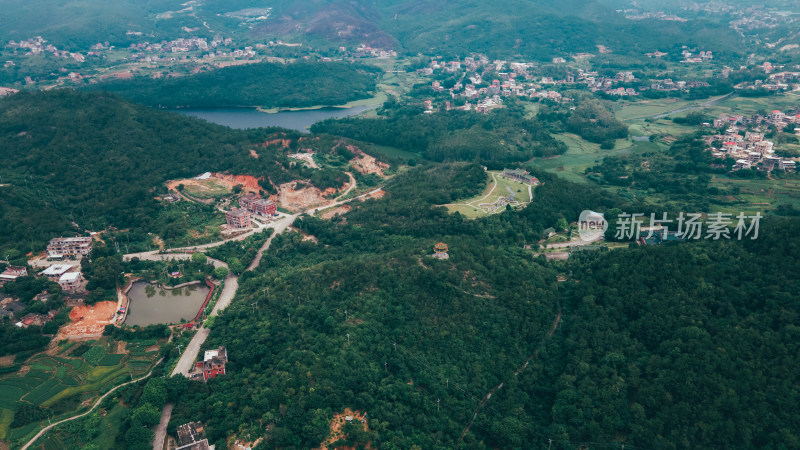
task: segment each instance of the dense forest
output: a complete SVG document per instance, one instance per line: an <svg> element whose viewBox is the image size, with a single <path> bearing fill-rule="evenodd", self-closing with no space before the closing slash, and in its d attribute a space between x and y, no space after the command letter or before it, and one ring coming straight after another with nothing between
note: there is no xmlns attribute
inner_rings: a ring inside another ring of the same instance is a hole
<svg viewBox="0 0 800 450"><path fill-rule="evenodd" d="M132 104L108 94L56 90L36 93L22 93L0 100L0 151L4 164L0 171L2 182L0 201L0 250L15 249L23 253L41 250L49 238L61 234L103 229L112 226L150 232L149 226L156 225L159 231L171 236L185 228L185 207L161 208L154 198L163 189L165 180L195 176L207 171L229 171L240 174L251 174L278 184L307 177L323 189L347 179L341 170L329 169L316 174L291 163L280 146L265 146L266 142L276 131L267 129L240 131L175 114ZM298 133L285 132L283 136L296 139ZM250 150L256 150L260 158L250 157ZM264 189L274 190L267 181Z"/></svg>
<svg viewBox="0 0 800 450"><path fill-rule="evenodd" d="M629 448L764 447L799 439L791 424L797 421L796 331L798 273L795 253L800 245L798 221L770 219L756 242L699 242L583 253L564 263L546 261L522 249L562 216L570 217L589 207L604 211L621 200L542 173L534 201L528 208L470 221L435 205L478 192L485 176L477 165L422 167L395 177L382 200L366 201L338 220L326 221L308 217L295 223L301 233L276 236L269 258L253 273L243 274L237 301L217 319L206 347L228 346L228 374L192 390L179 378L172 383L178 403L172 417L178 423L201 418L213 443L236 433L265 435L267 447L315 447L326 437L331 416L348 408L368 413L368 431L351 428L341 442L383 448L493 448L546 447L550 438L554 448L624 445ZM442 262L429 256L438 240L450 245L450 259ZM302 233L315 236L319 243L303 239Z"/></svg>
<svg viewBox="0 0 800 450"><path fill-rule="evenodd" d="M534 157L559 155L566 151L566 146L552 137L536 119L525 118L524 108L517 103L484 115L473 112L455 110L433 114L424 114L423 108L399 103L393 100L386 103L380 112L384 117L367 119L359 118L331 119L312 125L311 130L404 149L417 152L434 161L526 161Z"/></svg>
<svg viewBox="0 0 800 450"><path fill-rule="evenodd" d="M188 107L260 106L268 108L277 107L304 107L320 105L340 105L353 100L368 98L374 90L379 70L372 66L342 62L297 62L292 64L262 63L228 67L193 75L165 79L141 78L112 81L90 86L86 89L114 92L135 102L167 108Z"/></svg>

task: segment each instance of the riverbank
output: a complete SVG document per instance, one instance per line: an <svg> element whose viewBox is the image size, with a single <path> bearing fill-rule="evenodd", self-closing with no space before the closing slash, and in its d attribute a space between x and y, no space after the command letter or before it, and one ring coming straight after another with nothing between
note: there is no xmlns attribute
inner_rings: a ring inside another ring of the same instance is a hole
<svg viewBox="0 0 800 450"><path fill-rule="evenodd" d="M382 91L378 91L375 95L369 98L351 101L341 105L317 105L306 107L280 107L266 108L258 106L255 108L260 112L272 114L283 112L311 111L329 108L332 109L346 109L363 106L378 107L388 100L388 96Z"/></svg>

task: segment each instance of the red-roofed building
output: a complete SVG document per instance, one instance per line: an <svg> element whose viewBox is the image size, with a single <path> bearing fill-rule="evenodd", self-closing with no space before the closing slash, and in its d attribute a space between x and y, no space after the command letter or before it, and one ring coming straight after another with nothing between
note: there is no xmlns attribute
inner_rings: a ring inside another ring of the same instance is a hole
<svg viewBox="0 0 800 450"><path fill-rule="evenodd" d="M224 346L220 346L217 350L209 350L205 352L203 361L199 361L195 363L194 372L191 378L198 378L202 377L204 381L226 373L225 366L228 359L226 349Z"/></svg>
<svg viewBox="0 0 800 450"><path fill-rule="evenodd" d="M271 200L258 197L253 194L249 194L240 198L239 201L240 206L252 213L266 217L271 217L277 212L277 205Z"/></svg>

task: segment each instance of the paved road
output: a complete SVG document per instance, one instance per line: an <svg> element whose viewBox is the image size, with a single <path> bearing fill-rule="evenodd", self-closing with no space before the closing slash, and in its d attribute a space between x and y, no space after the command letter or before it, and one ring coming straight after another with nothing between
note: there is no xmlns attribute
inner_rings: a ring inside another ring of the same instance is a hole
<svg viewBox="0 0 800 450"><path fill-rule="evenodd" d="M166 429L170 419L172 410L174 405L171 403L167 403L162 411L161 419L155 433L156 438L153 446L153 450L163 450L166 433Z"/></svg>
<svg viewBox="0 0 800 450"><path fill-rule="evenodd" d="M171 375L172 376L180 374L187 377L192 368L194 362L199 352L200 348L207 338L211 329L203 327L198 330L190 342L184 350Z"/></svg>
<svg viewBox="0 0 800 450"><path fill-rule="evenodd" d="M44 428L22 447L21 450L26 450L39 438L50 429L63 423L83 417L89 414L108 396L120 388L129 384L138 382L151 376L154 368L163 361L163 357L156 362L153 368L145 375L139 378L121 384L113 388L99 398L89 410L85 412L62 420L52 424Z"/></svg>
<svg viewBox="0 0 800 450"><path fill-rule="evenodd" d="M297 217L297 215L290 215L283 218L276 220L272 223L274 229L273 233L262 246L258 251L256 255L246 269L248 271L253 270L259 265L264 253L270 246L273 238L287 229L294 221Z"/></svg>

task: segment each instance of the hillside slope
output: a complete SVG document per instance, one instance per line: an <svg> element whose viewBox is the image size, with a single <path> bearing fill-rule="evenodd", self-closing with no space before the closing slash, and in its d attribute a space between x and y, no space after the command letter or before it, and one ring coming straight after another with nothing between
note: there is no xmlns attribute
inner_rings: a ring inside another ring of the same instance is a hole
<svg viewBox="0 0 800 450"><path fill-rule="evenodd" d="M153 110L107 94L83 93L65 90L34 93L20 93L0 100L0 157L5 162L0 169L4 194L0 198L0 249L15 248L25 251L41 249L49 234L72 231L67 222L74 221L83 229L99 230L112 225L120 228L141 226L152 220L159 208L154 198L165 180L193 176L208 171L231 171L267 177L279 183L299 178L284 154L257 146L267 140L270 130L239 131L169 112ZM252 148L259 148L259 158L250 157ZM45 220L31 220L44 215Z"/></svg>

